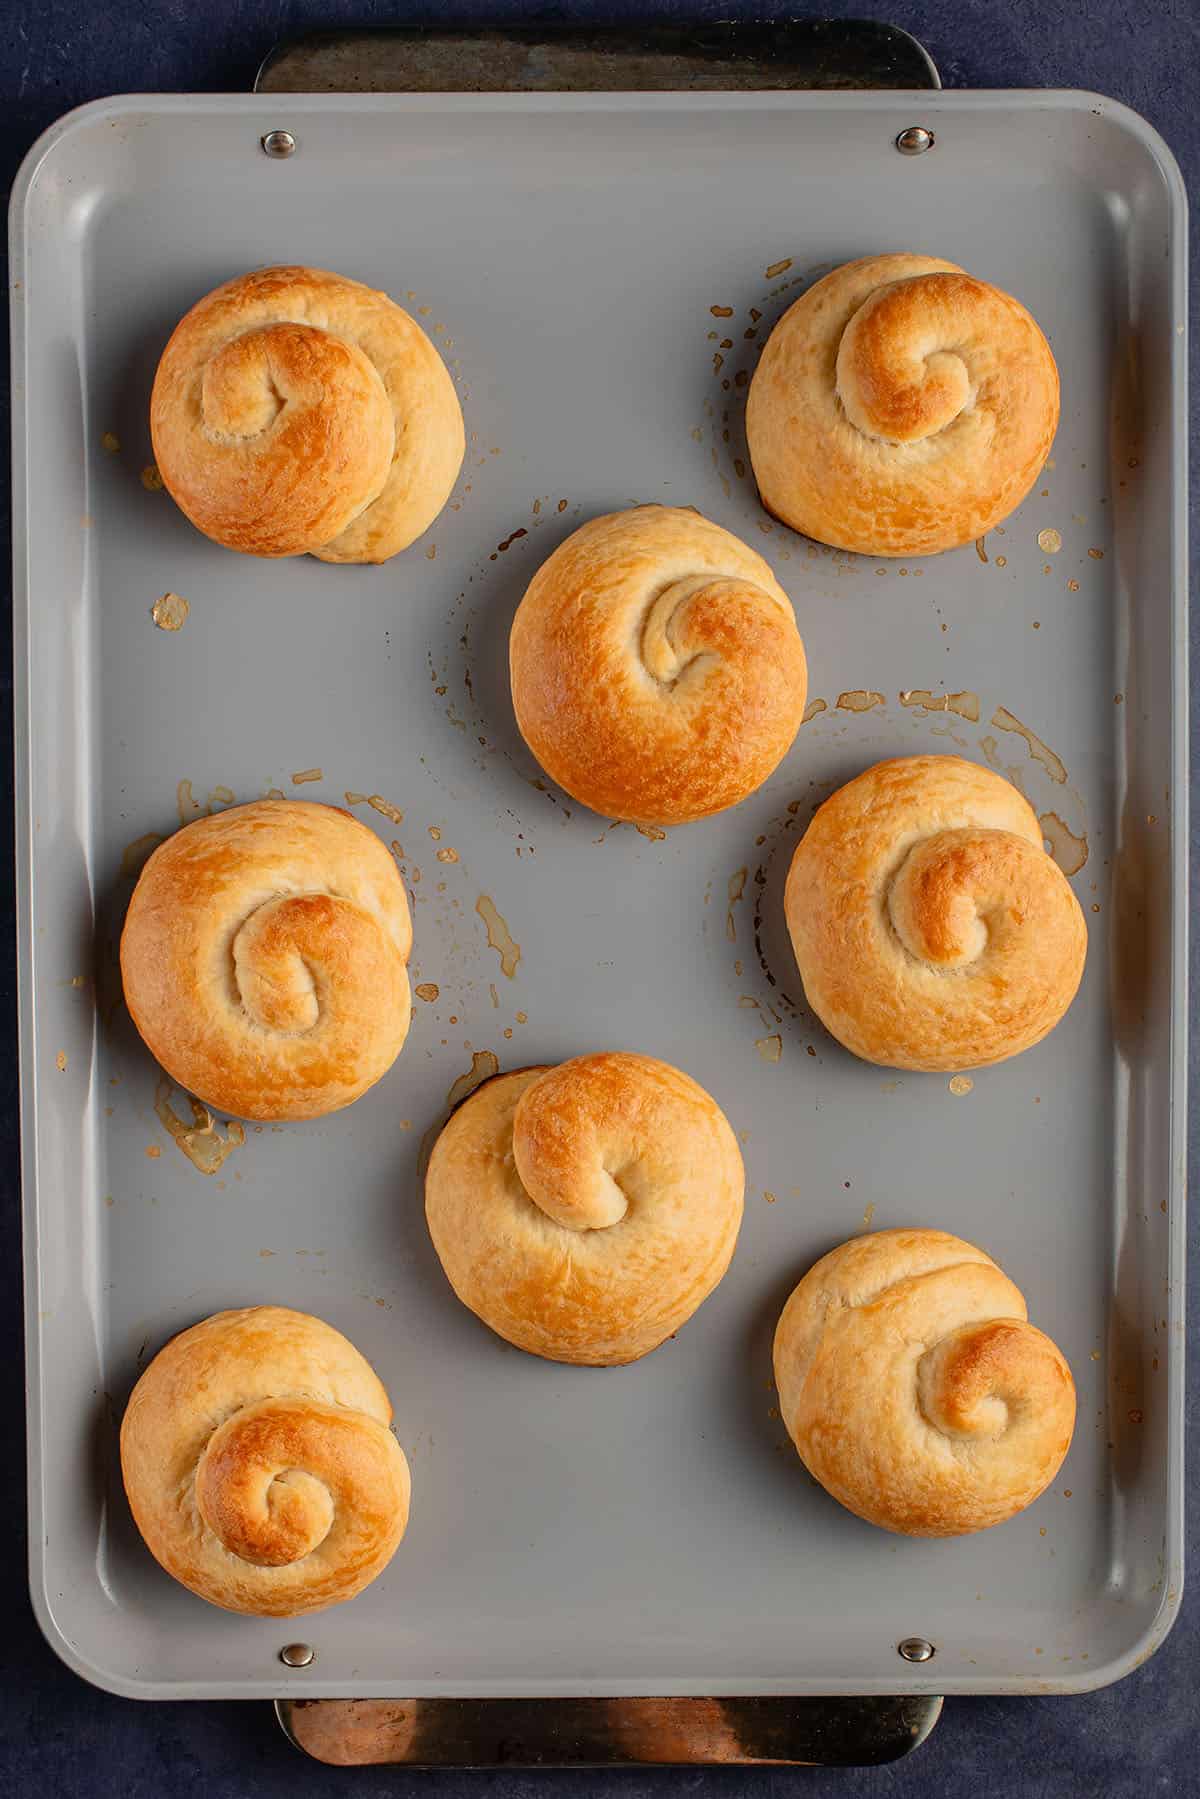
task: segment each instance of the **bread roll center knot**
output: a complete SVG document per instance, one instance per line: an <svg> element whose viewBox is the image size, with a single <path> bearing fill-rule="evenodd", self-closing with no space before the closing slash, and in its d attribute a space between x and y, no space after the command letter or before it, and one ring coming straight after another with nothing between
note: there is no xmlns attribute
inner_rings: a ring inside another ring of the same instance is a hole
<svg viewBox="0 0 1200 1799"><path fill-rule="evenodd" d="M759 649L753 638L753 621L762 607L776 617L783 611L775 597L746 578L701 574L676 579L655 596L644 614L639 645L642 663L650 677L663 687L674 688L685 674L716 659L740 658Z"/></svg>
<svg viewBox="0 0 1200 1799"><path fill-rule="evenodd" d="M904 858L887 889L886 906L890 922L903 946L914 958L946 973L975 964L997 937L1009 935L1024 924L1029 893L1038 891L1045 857L1041 847L1003 830L963 828L938 831L917 841Z"/></svg>
<svg viewBox="0 0 1200 1799"><path fill-rule="evenodd" d="M201 386L201 410L206 428L213 434L226 439L249 439L268 432L285 404L285 397L275 380L276 357L285 353L285 339L300 334L319 335L307 327L295 325L274 325L249 331L226 341L204 365Z"/></svg>
<svg viewBox="0 0 1200 1799"><path fill-rule="evenodd" d="M837 349L836 390L848 419L863 435L894 445L915 443L943 431L974 404L976 383L972 374L974 336L983 311L990 311L995 301L985 285L961 274L940 273L912 277L880 287L850 316Z"/></svg>
<svg viewBox="0 0 1200 1799"><path fill-rule="evenodd" d="M203 365L200 393L201 418L209 438L229 444L247 443L277 428L288 433L288 444L307 468L322 467L343 477L348 469L365 471L363 505L378 492L389 468L395 441L394 416L383 381L373 363L356 345L313 326L288 321L258 326L224 342Z"/></svg>
<svg viewBox="0 0 1200 1799"><path fill-rule="evenodd" d="M1029 1408L1031 1398L1049 1372L1061 1368L1061 1358L1038 1329L1018 1319L998 1319L965 1324L945 1335L922 1355L917 1368L918 1403L925 1418L944 1434L951 1437L997 1439Z"/></svg>
<svg viewBox="0 0 1200 1799"><path fill-rule="evenodd" d="M194 1494L201 1519L230 1553L257 1566L276 1567L300 1561L317 1549L328 1535L334 1520L334 1499L319 1470L325 1446L303 1402L270 1400L239 1410L213 1433L197 1465ZM316 1473L302 1463L316 1464Z"/></svg>
<svg viewBox="0 0 1200 1799"><path fill-rule="evenodd" d="M659 1077L648 1069L645 1058L621 1052L578 1058L546 1071L520 1096L513 1118L513 1163L528 1197L550 1218L567 1229L578 1231L605 1229L624 1220L631 1207L648 1200L671 1178L671 1151L655 1137L661 1125L664 1088Z"/></svg>
<svg viewBox="0 0 1200 1799"><path fill-rule="evenodd" d="M232 950L236 988L247 1014L264 1029L285 1034L300 1034L312 1029L319 1020L321 1008L317 971L328 955L333 935L351 928L358 909L327 894L307 893L276 898L257 907L242 924L233 940Z"/></svg>
<svg viewBox="0 0 1200 1799"><path fill-rule="evenodd" d="M697 595L713 585L713 576L697 575L674 581L656 596L645 615L641 637L641 659L647 671L655 681L667 686L673 685L701 651L688 641L688 605Z"/></svg>

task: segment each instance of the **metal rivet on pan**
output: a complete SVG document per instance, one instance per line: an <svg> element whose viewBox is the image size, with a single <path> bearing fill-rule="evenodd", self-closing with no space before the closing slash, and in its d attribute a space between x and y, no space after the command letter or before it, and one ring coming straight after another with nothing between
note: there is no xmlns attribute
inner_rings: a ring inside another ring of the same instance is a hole
<svg viewBox="0 0 1200 1799"><path fill-rule="evenodd" d="M260 141L263 152L269 157L275 159L283 159L291 156L297 148L296 138L290 131L283 129L274 129L265 134Z"/></svg>
<svg viewBox="0 0 1200 1799"><path fill-rule="evenodd" d="M912 156L921 154L933 147L935 140L933 133L923 126L911 126L902 131L895 140L896 149L902 154Z"/></svg>
<svg viewBox="0 0 1200 1799"><path fill-rule="evenodd" d="M902 1640L897 1646L899 1655L908 1662L921 1663L930 1661L936 1653L935 1648L929 1641L918 1637L911 1637Z"/></svg>
<svg viewBox="0 0 1200 1799"><path fill-rule="evenodd" d="M284 1646L279 1653L279 1659L287 1666L293 1668L301 1668L309 1666L315 1659L316 1651L311 1645L301 1642L296 1642Z"/></svg>

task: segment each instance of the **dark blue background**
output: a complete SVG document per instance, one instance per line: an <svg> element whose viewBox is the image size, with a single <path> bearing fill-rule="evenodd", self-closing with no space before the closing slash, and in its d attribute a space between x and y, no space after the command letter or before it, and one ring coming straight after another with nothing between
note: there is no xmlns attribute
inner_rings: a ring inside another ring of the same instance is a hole
<svg viewBox="0 0 1200 1799"><path fill-rule="evenodd" d="M0 1573L0 1793L157 1799L192 1794L317 1799L418 1791L437 1799L461 1792L510 1799L537 1791L631 1799L688 1792L765 1799L776 1792L971 1795L972 1799L1200 1793L1200 1590L1193 1589L1173 1634L1152 1662L1113 1688L1080 1698L952 1700L928 1745L906 1762L876 1771L660 1770L573 1774L504 1772L424 1774L399 1770L339 1771L305 1761L286 1745L266 1704L139 1704L94 1691L59 1664L36 1630L26 1593L13 947L6 939L0 948L6 1042L0 1066L0 1500L5 1525ZM0 0L0 168L7 188L32 140L63 111L93 97L121 91L246 90L272 43L303 28L330 23L629 21L805 16L804 6L757 0L666 0L640 5L609 0L540 7L511 0L440 7L347 0ZM1175 150L1191 190L1200 171L1200 7L1195 0L915 0L896 0L876 13L915 33L933 54L945 86L1084 87L1117 97L1147 116ZM807 8L815 16L871 16L870 0ZM0 842L11 881L11 795L4 784ZM5 657L1 742L8 744L12 694ZM1200 1435L1193 1427L1189 1468L1194 1480ZM1193 1507L1188 1554L1200 1548ZM1200 1167L1199 1131L1190 1146Z"/></svg>

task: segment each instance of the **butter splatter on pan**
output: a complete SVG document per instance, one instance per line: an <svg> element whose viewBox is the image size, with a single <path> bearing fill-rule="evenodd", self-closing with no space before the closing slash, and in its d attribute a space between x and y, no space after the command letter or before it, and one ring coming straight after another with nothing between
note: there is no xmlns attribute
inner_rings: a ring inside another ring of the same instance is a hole
<svg viewBox="0 0 1200 1799"><path fill-rule="evenodd" d="M1068 771L1059 756L1042 741L1032 730L1018 719L1006 707L998 706L993 714L990 722L995 728L1018 735L1025 741L1030 756L1044 767L1051 780L1058 784L1066 784Z"/></svg>
<svg viewBox="0 0 1200 1799"><path fill-rule="evenodd" d="M165 631L174 633L181 630L190 613L190 605L186 598L173 592L169 591L162 594L154 603L151 609L151 616L156 626Z"/></svg>
<svg viewBox="0 0 1200 1799"><path fill-rule="evenodd" d="M508 978L513 978L521 958L521 946L513 937L506 922L489 895L481 894L476 901L475 910L484 922L487 932L488 946L499 953L502 973Z"/></svg>
<svg viewBox="0 0 1200 1799"><path fill-rule="evenodd" d="M473 1052L471 1068L456 1079L448 1091L445 1101L451 1112L480 1086L499 1072L499 1062L494 1052L488 1051Z"/></svg>
<svg viewBox="0 0 1200 1799"><path fill-rule="evenodd" d="M197 1170L207 1176L215 1175L234 1150L245 1144L245 1126L237 1120L230 1120L223 1135L219 1129L209 1108L190 1095L183 1095L192 1113L191 1123L178 1115L171 1103L174 1087L164 1076L157 1083L154 1108L158 1118L182 1152Z"/></svg>
<svg viewBox="0 0 1200 1799"><path fill-rule="evenodd" d="M1042 829L1050 854L1065 875L1071 876L1079 871L1088 860L1089 846L1086 834L1074 834L1058 813L1051 811L1039 815L1038 821Z"/></svg>
<svg viewBox="0 0 1200 1799"><path fill-rule="evenodd" d="M885 697L882 693L872 690L848 690L839 694L836 703L838 709L855 713L863 713L886 704Z"/></svg>
<svg viewBox="0 0 1200 1799"><path fill-rule="evenodd" d="M935 712L951 712L971 722L978 722L980 718L980 703L978 694L967 690L939 694L935 694L929 690L912 689L899 691L899 700L902 707L918 709L923 714Z"/></svg>

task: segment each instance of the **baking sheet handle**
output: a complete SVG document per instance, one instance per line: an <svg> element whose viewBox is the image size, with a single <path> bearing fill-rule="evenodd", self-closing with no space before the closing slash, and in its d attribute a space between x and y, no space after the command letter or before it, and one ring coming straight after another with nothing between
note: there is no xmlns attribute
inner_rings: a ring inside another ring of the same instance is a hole
<svg viewBox="0 0 1200 1799"><path fill-rule="evenodd" d="M316 31L281 43L267 55L257 75L256 93L370 92L737 91L813 89L939 89L941 84L936 65L922 44L897 26L869 20L812 19L766 23L721 23L692 26L511 27L492 29L397 27Z"/></svg>
<svg viewBox="0 0 1200 1799"><path fill-rule="evenodd" d="M651 1698L587 1699L278 1700L275 1707L282 1728L296 1747L322 1763L343 1766L399 1764L421 1767L567 1766L727 1764L870 1766L896 1761L921 1745L935 1726L944 1702L934 1695L897 1698Z"/></svg>

